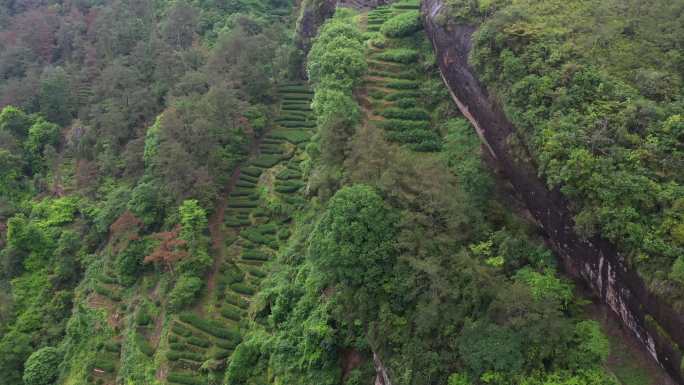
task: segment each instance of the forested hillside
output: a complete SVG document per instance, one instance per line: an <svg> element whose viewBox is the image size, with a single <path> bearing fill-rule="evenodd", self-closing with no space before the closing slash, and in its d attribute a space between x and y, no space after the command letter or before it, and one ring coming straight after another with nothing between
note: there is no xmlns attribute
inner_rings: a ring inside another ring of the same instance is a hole
<svg viewBox="0 0 684 385"><path fill-rule="evenodd" d="M489 153L450 96L422 22L418 0L400 0L389 5L349 0L343 8L330 1L238 0L0 0L0 385L259 385L263 384L370 385L557 385L660 385L672 381L601 312L577 283L563 275L558 260L508 184L498 176ZM479 26L471 59L483 80L501 99L549 186L561 189L575 206L577 230L588 237L599 232L620 247L653 288L681 312L684 275L681 180L682 108L682 6L664 1L656 9L634 8L629 0L547 2L453 1L441 17ZM581 27L583 20L613 22Z"/></svg>

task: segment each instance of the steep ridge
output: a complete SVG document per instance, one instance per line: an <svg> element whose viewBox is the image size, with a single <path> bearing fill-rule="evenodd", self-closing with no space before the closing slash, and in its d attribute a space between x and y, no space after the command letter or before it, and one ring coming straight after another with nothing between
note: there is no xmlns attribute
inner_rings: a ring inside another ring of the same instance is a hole
<svg viewBox="0 0 684 385"><path fill-rule="evenodd" d="M567 201L558 190L550 191L538 177L535 166L526 155L525 149L513 143L516 136L515 129L506 117L501 108L490 96L478 80L468 63L468 57L471 47L471 37L476 28L469 25L443 25L438 22L440 12L445 4L440 0L427 0L421 5L426 31L433 44L443 79L463 114L472 124L502 171L545 233L553 249L559 255L567 273L586 282L643 344L653 358L681 383L684 379L681 348L684 344L684 316L678 313L664 301L648 291L645 284L635 271L630 269L611 243L599 237L583 240L574 231L572 215Z"/></svg>

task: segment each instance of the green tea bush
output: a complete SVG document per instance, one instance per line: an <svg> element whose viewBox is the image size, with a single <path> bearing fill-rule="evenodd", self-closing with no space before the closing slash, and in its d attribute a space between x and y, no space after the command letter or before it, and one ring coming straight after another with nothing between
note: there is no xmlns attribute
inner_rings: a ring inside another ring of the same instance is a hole
<svg viewBox="0 0 684 385"><path fill-rule="evenodd" d="M239 180L243 180L249 182L251 182L255 184L258 182L259 178L260 177L254 177L246 174L241 172Z"/></svg>
<svg viewBox="0 0 684 385"><path fill-rule="evenodd" d="M257 178L262 174L263 170L255 167L245 167L241 169L241 174L243 174L251 176Z"/></svg>
<svg viewBox="0 0 684 385"><path fill-rule="evenodd" d="M276 179L281 180L287 180L300 179L302 178L302 174L298 171L294 171L288 168L282 171L276 175Z"/></svg>
<svg viewBox="0 0 684 385"><path fill-rule="evenodd" d="M254 189L252 188L235 188L231 193L230 195L233 196L249 196L254 193Z"/></svg>
<svg viewBox="0 0 684 385"><path fill-rule="evenodd" d="M250 200L241 200L235 199L237 200L233 200L229 201L229 205L228 206L232 208L255 208L258 206L258 202L257 202Z"/></svg>
<svg viewBox="0 0 684 385"><path fill-rule="evenodd" d="M395 104L397 107L406 109L407 108L415 108L417 104L417 100L412 98L404 98L396 101Z"/></svg>
<svg viewBox="0 0 684 385"><path fill-rule="evenodd" d="M138 333L136 333L135 338L136 344L140 351L147 356L150 357L154 356L155 352L155 350L152 346L145 338L142 334Z"/></svg>
<svg viewBox="0 0 684 385"><path fill-rule="evenodd" d="M408 130L406 131L394 131L386 133L386 138L391 141L402 143L420 143L420 142L433 140L435 138L435 134L431 131L421 130Z"/></svg>
<svg viewBox="0 0 684 385"><path fill-rule="evenodd" d="M299 102L295 103L290 103L284 104L282 110L287 112L292 111L310 112L311 110L310 103L304 103Z"/></svg>
<svg viewBox="0 0 684 385"><path fill-rule="evenodd" d="M419 56L418 51L412 49L400 48L390 49L383 52L377 54L377 58L381 60L386 61L404 64L408 64L417 62Z"/></svg>
<svg viewBox="0 0 684 385"><path fill-rule="evenodd" d="M206 385L206 380L204 380L200 377L195 374L190 374L174 372L170 372L167 377L167 381L185 385Z"/></svg>
<svg viewBox="0 0 684 385"><path fill-rule="evenodd" d="M94 368L100 369L108 373L114 373L116 369L116 364L114 360L103 357L97 357L93 362L93 364L92 364Z"/></svg>
<svg viewBox="0 0 684 385"><path fill-rule="evenodd" d="M294 85L287 85L279 86L278 88L278 92L287 94L290 93L312 93L312 92L307 85L301 84L296 85L292 84Z"/></svg>
<svg viewBox="0 0 684 385"><path fill-rule="evenodd" d="M118 302L122 299L121 295L118 290L115 289L111 289L107 287L96 284L94 288L94 289L96 293L108 298L113 301Z"/></svg>
<svg viewBox="0 0 684 385"><path fill-rule="evenodd" d="M435 134L434 138L424 140L419 143L410 144L409 146L413 151L420 152L434 152L441 151L442 147L442 142Z"/></svg>
<svg viewBox="0 0 684 385"><path fill-rule="evenodd" d="M186 312L179 315L180 320L193 326L213 336L233 340L240 339L240 334L236 330L226 327L217 321L201 318L195 314ZM242 285L240 284L234 284L230 286L232 287L235 285Z"/></svg>
<svg viewBox="0 0 684 385"><path fill-rule="evenodd" d="M306 122L300 121L302 122L292 121L284 121L286 122L281 122L278 124L282 127L287 128L313 128L317 125L313 122Z"/></svg>
<svg viewBox="0 0 684 385"><path fill-rule="evenodd" d="M232 217L230 217L225 219L224 224L228 227L234 228L235 227L239 227L248 226L252 223L248 219L244 219Z"/></svg>
<svg viewBox="0 0 684 385"><path fill-rule="evenodd" d="M391 107L381 112L382 116L389 119L412 120L429 120L430 118L429 113L425 109L419 108L399 108Z"/></svg>
<svg viewBox="0 0 684 385"><path fill-rule="evenodd" d="M218 339L216 340L215 341L215 345L220 348L222 349L226 349L231 350L235 349L236 347L239 343L238 341L233 341Z"/></svg>
<svg viewBox="0 0 684 385"><path fill-rule="evenodd" d="M246 250L242 252L241 257L242 259L246 260L261 261L265 261L269 260L271 256L261 251L257 250Z"/></svg>
<svg viewBox="0 0 684 385"><path fill-rule="evenodd" d="M267 273L262 270L259 269L259 268L252 266L246 266L245 269L246 270L251 274L249 275L255 276L253 277L263 278L267 276Z"/></svg>
<svg viewBox="0 0 684 385"><path fill-rule="evenodd" d="M192 331L185 326L181 324L176 322L172 327L172 332L177 335L185 337L188 337L192 335Z"/></svg>
<svg viewBox="0 0 684 385"><path fill-rule="evenodd" d="M277 184L275 188L276 192L284 194L288 194L293 193L298 191L304 187L304 183L300 181L294 180L289 180L287 181L283 181Z"/></svg>
<svg viewBox="0 0 684 385"><path fill-rule="evenodd" d="M193 303L199 294L203 286L202 280L198 277L186 275L181 275L178 279L174 287L169 294L169 306L172 311L177 311Z"/></svg>
<svg viewBox="0 0 684 385"><path fill-rule="evenodd" d="M371 89L368 93L368 94L371 98L378 99L383 99L386 97L386 93L384 91L376 89Z"/></svg>
<svg viewBox="0 0 684 385"><path fill-rule="evenodd" d="M213 359L220 360L225 359L229 356L231 352L230 350L220 349L221 350L217 350L210 354Z"/></svg>
<svg viewBox="0 0 684 385"><path fill-rule="evenodd" d="M392 38L397 38L409 36L422 29L422 23L420 19L420 13L417 11L410 11L402 13L387 20L381 27L381 32L385 35Z"/></svg>
<svg viewBox="0 0 684 385"><path fill-rule="evenodd" d="M203 336L190 336L186 338L186 342L189 344L199 347L204 348L208 348L211 344L211 342Z"/></svg>
<svg viewBox="0 0 684 385"><path fill-rule="evenodd" d="M264 168L270 168L274 166L279 163L282 159L281 156L275 155L262 155L253 161L253 165Z"/></svg>
<svg viewBox="0 0 684 385"><path fill-rule="evenodd" d="M270 133L270 137L285 140L295 145L300 143L307 142L310 138L312 134L308 131L302 130L274 130Z"/></svg>
<svg viewBox="0 0 684 385"><path fill-rule="evenodd" d="M108 341L104 344L103 348L107 351L113 353L119 353L121 350L121 343L116 341Z"/></svg>
<svg viewBox="0 0 684 385"><path fill-rule="evenodd" d="M226 295L225 300L228 303L239 307L243 309L247 309L249 306L249 302L247 301L243 298L237 295L233 294L228 294L230 295Z"/></svg>
<svg viewBox="0 0 684 385"><path fill-rule="evenodd" d="M237 187L250 188L252 188L256 186L256 183L244 180L239 180L236 184Z"/></svg>
<svg viewBox="0 0 684 385"><path fill-rule="evenodd" d="M430 129L430 123L427 121L413 121L393 119L387 119L389 120L380 121L376 122L376 126L383 129L390 131L401 131L414 130L419 129L426 130Z"/></svg>
<svg viewBox="0 0 684 385"><path fill-rule="evenodd" d="M274 223L267 223L260 225L259 225L256 230L263 234L276 234L276 233L278 229L277 225Z"/></svg>
<svg viewBox="0 0 684 385"><path fill-rule="evenodd" d="M270 246L277 249L277 243L273 236L267 236L259 232L253 228L248 228L243 230L240 235L244 238L248 240L257 244L266 245Z"/></svg>
<svg viewBox="0 0 684 385"><path fill-rule="evenodd" d="M422 94L418 91L402 90L404 91L399 91L387 94L385 97L385 100L390 101L394 101L407 98L419 98Z"/></svg>
<svg viewBox="0 0 684 385"><path fill-rule="evenodd" d="M287 94L282 96L283 100L288 101L300 101L298 102L308 101L312 98L312 94Z"/></svg>
<svg viewBox="0 0 684 385"><path fill-rule="evenodd" d="M407 90L416 89L420 88L418 82L409 80L396 80L394 81L386 82L385 87L395 89L402 90Z"/></svg>
<svg viewBox="0 0 684 385"><path fill-rule="evenodd" d="M230 305L225 305L227 306L222 307L220 311L221 315L225 318L235 321L239 321L242 317L242 312L237 308Z"/></svg>
<svg viewBox="0 0 684 385"><path fill-rule="evenodd" d="M397 3L393 4L393 6L395 9L406 10L418 10L420 9L420 5L418 4L404 3Z"/></svg>
<svg viewBox="0 0 684 385"><path fill-rule="evenodd" d="M233 290L237 293L245 295L254 295L255 293L255 289L245 284L239 283L235 283L230 286L232 290Z"/></svg>

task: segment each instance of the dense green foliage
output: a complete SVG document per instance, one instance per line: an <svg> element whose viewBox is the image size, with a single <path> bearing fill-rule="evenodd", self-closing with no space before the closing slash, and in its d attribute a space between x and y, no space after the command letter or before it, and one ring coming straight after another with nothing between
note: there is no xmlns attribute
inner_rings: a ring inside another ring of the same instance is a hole
<svg viewBox="0 0 684 385"><path fill-rule="evenodd" d="M48 385L54 383L58 375L58 366L61 360L61 356L58 350L52 347L45 347L31 354L25 364L23 379L25 385Z"/></svg>
<svg viewBox="0 0 684 385"><path fill-rule="evenodd" d="M382 24L381 29L380 29L382 33L389 37L395 38L409 36L422 29L422 23L420 19L420 15L418 11L413 11L411 12L405 12L391 18Z"/></svg>
<svg viewBox="0 0 684 385"><path fill-rule="evenodd" d="M599 234L615 243L647 280L654 291L681 304L684 297L684 287L677 269L684 245L678 234L681 227L684 190L682 186L682 149L684 69L682 55L682 3L662 1L645 6L630 0L581 2L565 1L479 2L476 20L483 22L474 38L473 63L484 81L501 98L508 116L516 126L551 188L559 188L573 203L577 231L587 237Z"/></svg>
<svg viewBox="0 0 684 385"><path fill-rule="evenodd" d="M557 274L554 259L529 225L509 211L483 161L478 139L451 103L439 77L429 43L422 34L417 1L405 0L367 12L339 8L313 40L306 67L311 84L298 80L302 59L293 43L290 2L274 0L199 1L111 0L0 2L0 316L0 382L26 385L125 384L248 385L275 384L368 385L375 379L374 357L381 361L396 385L556 385L616 384L603 367L613 349L596 322L587 319L570 283ZM504 2L463 8L472 21L489 15ZM684 280L684 260L681 256L667 273L673 280ZM325 3L315 0L303 2L301 14L324 11ZM672 239L684 239L677 214L668 219ZM662 132L677 133L681 122L677 115L668 118ZM646 77L654 94L663 88L652 74Z"/></svg>

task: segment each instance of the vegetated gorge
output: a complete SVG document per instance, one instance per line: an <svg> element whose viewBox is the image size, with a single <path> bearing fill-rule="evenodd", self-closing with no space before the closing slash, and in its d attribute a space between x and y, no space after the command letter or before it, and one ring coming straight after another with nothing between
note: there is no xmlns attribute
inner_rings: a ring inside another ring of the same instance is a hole
<svg viewBox="0 0 684 385"><path fill-rule="evenodd" d="M684 0L395 0L304 0L298 4L283 0L0 0L0 385L131 385L164 384L187 385L660 385L684 383L684 20Z"/></svg>

